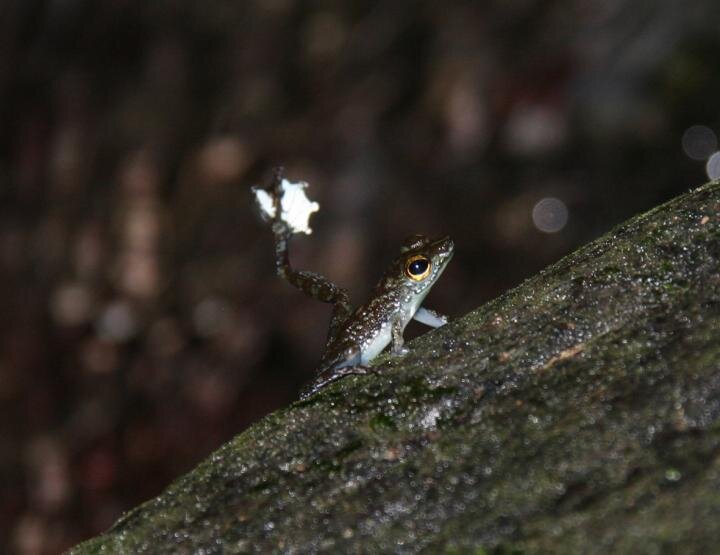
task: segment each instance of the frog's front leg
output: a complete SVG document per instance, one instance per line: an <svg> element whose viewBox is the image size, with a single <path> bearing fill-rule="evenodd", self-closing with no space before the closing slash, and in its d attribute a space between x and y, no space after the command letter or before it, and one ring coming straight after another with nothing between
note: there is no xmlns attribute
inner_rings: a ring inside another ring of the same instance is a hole
<svg viewBox="0 0 720 555"><path fill-rule="evenodd" d="M421 323L434 328L437 328L448 323L448 317L433 310L421 307L414 313L413 319Z"/></svg>
<svg viewBox="0 0 720 555"><path fill-rule="evenodd" d="M404 347L404 340L403 335L406 324L399 318L392 322L392 353L396 355L404 355L410 352L408 348Z"/></svg>

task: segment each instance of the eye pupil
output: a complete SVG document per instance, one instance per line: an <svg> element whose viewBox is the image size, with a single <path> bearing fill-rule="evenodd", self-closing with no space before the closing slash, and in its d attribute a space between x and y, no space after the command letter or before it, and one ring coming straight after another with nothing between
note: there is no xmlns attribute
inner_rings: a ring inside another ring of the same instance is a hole
<svg viewBox="0 0 720 555"><path fill-rule="evenodd" d="M427 271L429 263L426 259L419 259L414 261L410 264L408 269L409 273L415 276L421 275Z"/></svg>

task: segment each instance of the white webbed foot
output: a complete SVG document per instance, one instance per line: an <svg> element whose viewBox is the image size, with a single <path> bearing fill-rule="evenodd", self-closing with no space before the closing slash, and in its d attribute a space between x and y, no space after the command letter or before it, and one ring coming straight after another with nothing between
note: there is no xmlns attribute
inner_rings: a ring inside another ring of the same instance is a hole
<svg viewBox="0 0 720 555"><path fill-rule="evenodd" d="M448 323L448 317L433 310L420 307L415 313L413 317L415 320L430 327L437 328L442 326Z"/></svg>

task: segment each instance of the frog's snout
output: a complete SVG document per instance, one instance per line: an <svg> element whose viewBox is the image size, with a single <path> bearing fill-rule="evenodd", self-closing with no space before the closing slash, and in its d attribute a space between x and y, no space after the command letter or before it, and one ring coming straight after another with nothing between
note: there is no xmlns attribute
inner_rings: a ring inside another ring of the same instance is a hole
<svg viewBox="0 0 720 555"><path fill-rule="evenodd" d="M435 242L437 246L438 253L443 257L448 257L453 255L454 249L454 243L449 236L445 236Z"/></svg>

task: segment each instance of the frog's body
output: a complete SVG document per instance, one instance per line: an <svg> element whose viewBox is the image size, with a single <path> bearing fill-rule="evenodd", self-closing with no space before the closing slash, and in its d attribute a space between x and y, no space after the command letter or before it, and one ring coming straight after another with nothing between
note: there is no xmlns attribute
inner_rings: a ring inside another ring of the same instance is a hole
<svg viewBox="0 0 720 555"><path fill-rule="evenodd" d="M404 354L403 339L404 329L412 318L432 327L439 327L447 322L447 318L420 306L426 295L442 273L453 254L454 246L448 237L434 241L422 236L413 236L405 242L400 256L394 261L378 284L370 301L356 310L341 323L334 337L329 337L324 354L320 363L318 376L302 397L310 395L328 383L344 375L365 373L367 364L377 356L391 343L395 354ZM426 275L419 279L411 274L408 265L413 262L420 262L422 267L427 263Z"/></svg>
<svg viewBox="0 0 720 555"><path fill-rule="evenodd" d="M454 249L453 242L447 237L435 241L419 235L408 238L403 245L400 256L394 260L378 284L370 301L355 310L351 306L347 292L319 274L294 270L289 263L288 243L294 232L283 219L277 206L282 195L280 184L283 175L278 169L271 194L276 205L272 227L275 237L277 271L280 276L313 298L332 304L333 310L325 351L320 363L317 377L300 397L306 398L334 380L350 374L363 374L368 371L367 364L378 355L391 343L394 354L404 354L403 331L412 318L432 327L439 327L447 322L447 318L420 306L452 257Z"/></svg>

